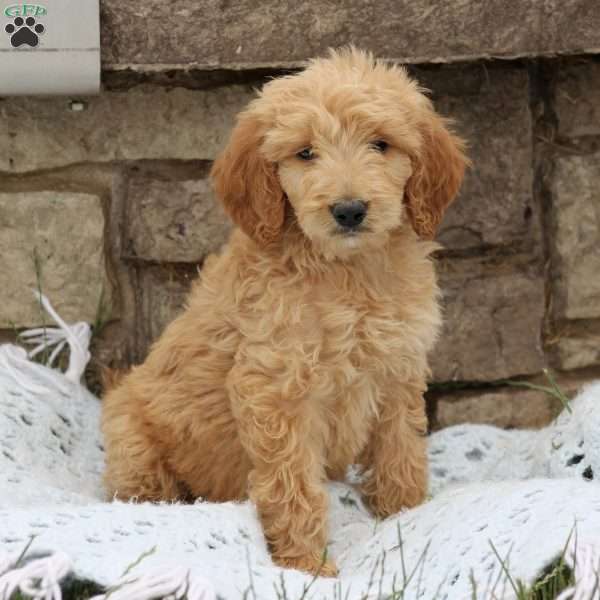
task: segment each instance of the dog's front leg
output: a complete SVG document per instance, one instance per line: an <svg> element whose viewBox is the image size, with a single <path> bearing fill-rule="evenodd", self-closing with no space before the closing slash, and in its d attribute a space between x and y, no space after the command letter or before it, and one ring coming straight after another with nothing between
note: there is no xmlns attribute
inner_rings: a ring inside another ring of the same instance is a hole
<svg viewBox="0 0 600 600"><path fill-rule="evenodd" d="M334 563L326 559L328 497L323 485L324 473L322 444L313 427L315 415L305 392L295 389L293 378L287 378L280 373L272 377L249 365L238 365L230 375L228 386L242 444L252 463L252 469L249 476L249 497L256 505L275 562L284 567L306 571L323 576L334 576L337 572Z"/></svg>
<svg viewBox="0 0 600 600"><path fill-rule="evenodd" d="M414 384L404 384L390 390L380 411L379 418L373 429L368 450L365 454L370 472L363 486L363 492L368 503L376 515L383 518L398 512L403 508L413 507L421 503L425 498L427 490L427 447L426 439L427 421L423 395L424 385Z"/></svg>

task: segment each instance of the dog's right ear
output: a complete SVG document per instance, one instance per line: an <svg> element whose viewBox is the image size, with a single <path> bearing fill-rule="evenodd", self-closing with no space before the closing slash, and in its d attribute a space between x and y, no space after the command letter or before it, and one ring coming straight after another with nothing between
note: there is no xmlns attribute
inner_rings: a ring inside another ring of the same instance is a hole
<svg viewBox="0 0 600 600"><path fill-rule="evenodd" d="M456 197L469 161L464 153L465 145L464 141L449 130L446 121L433 112L433 108L428 104L424 113L423 123L420 128L423 142L423 147L418 157L413 160L413 173L407 184L405 192L405 200L409 217L417 234L426 239L433 239L447 207Z"/></svg>
<svg viewBox="0 0 600 600"><path fill-rule="evenodd" d="M227 146L214 163L211 173L217 195L223 203L226 212L235 223L249 236L261 245L266 245L278 238L283 225L285 213L285 195L279 181L276 165L268 161L261 153L264 131L264 126L251 113L243 113L239 118Z"/></svg>

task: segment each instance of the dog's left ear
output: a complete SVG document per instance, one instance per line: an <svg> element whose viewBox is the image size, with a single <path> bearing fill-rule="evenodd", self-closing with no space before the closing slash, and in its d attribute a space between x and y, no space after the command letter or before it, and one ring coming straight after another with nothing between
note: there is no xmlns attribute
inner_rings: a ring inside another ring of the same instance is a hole
<svg viewBox="0 0 600 600"><path fill-rule="evenodd" d="M261 153L264 131L264 127L253 113L247 112L241 115L226 147L215 162L211 171L217 195L223 203L226 212L236 224L249 236L261 245L266 245L278 238L283 225L285 213L285 195L279 182L276 165L268 161Z"/></svg>
<svg viewBox="0 0 600 600"><path fill-rule="evenodd" d="M435 113L432 108L428 108L421 126L422 146L420 153L413 160L413 173L407 183L405 191L405 200L409 217L417 234L426 239L433 239L447 207L454 199L460 187L468 161L464 153L465 142L449 131L444 120Z"/></svg>

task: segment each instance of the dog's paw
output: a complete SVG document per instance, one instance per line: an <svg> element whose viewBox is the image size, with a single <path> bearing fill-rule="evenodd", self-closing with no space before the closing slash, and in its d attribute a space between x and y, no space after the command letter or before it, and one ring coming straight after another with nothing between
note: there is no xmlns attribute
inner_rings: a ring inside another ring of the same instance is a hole
<svg viewBox="0 0 600 600"><path fill-rule="evenodd" d="M396 488L388 491L388 493L376 492L378 493L366 492L364 498L365 502L375 516L381 519L384 519L399 512L404 509L409 509L417 506L423 503L426 498L426 489L418 487L411 487L400 490Z"/></svg>
<svg viewBox="0 0 600 600"><path fill-rule="evenodd" d="M321 557L304 556L302 557L278 557L274 556L273 559L278 565L284 568L293 569L303 571L319 577L337 577L338 570L334 562L330 560L325 560Z"/></svg>

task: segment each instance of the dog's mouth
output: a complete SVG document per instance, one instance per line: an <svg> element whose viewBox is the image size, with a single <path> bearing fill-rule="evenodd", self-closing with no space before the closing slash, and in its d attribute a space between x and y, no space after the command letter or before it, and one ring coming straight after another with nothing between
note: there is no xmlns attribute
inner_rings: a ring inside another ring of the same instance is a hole
<svg viewBox="0 0 600 600"><path fill-rule="evenodd" d="M332 235L339 237L347 238L351 238L356 237L364 233L368 233L372 231L369 227L362 225L350 228L342 227L337 227L332 230Z"/></svg>

